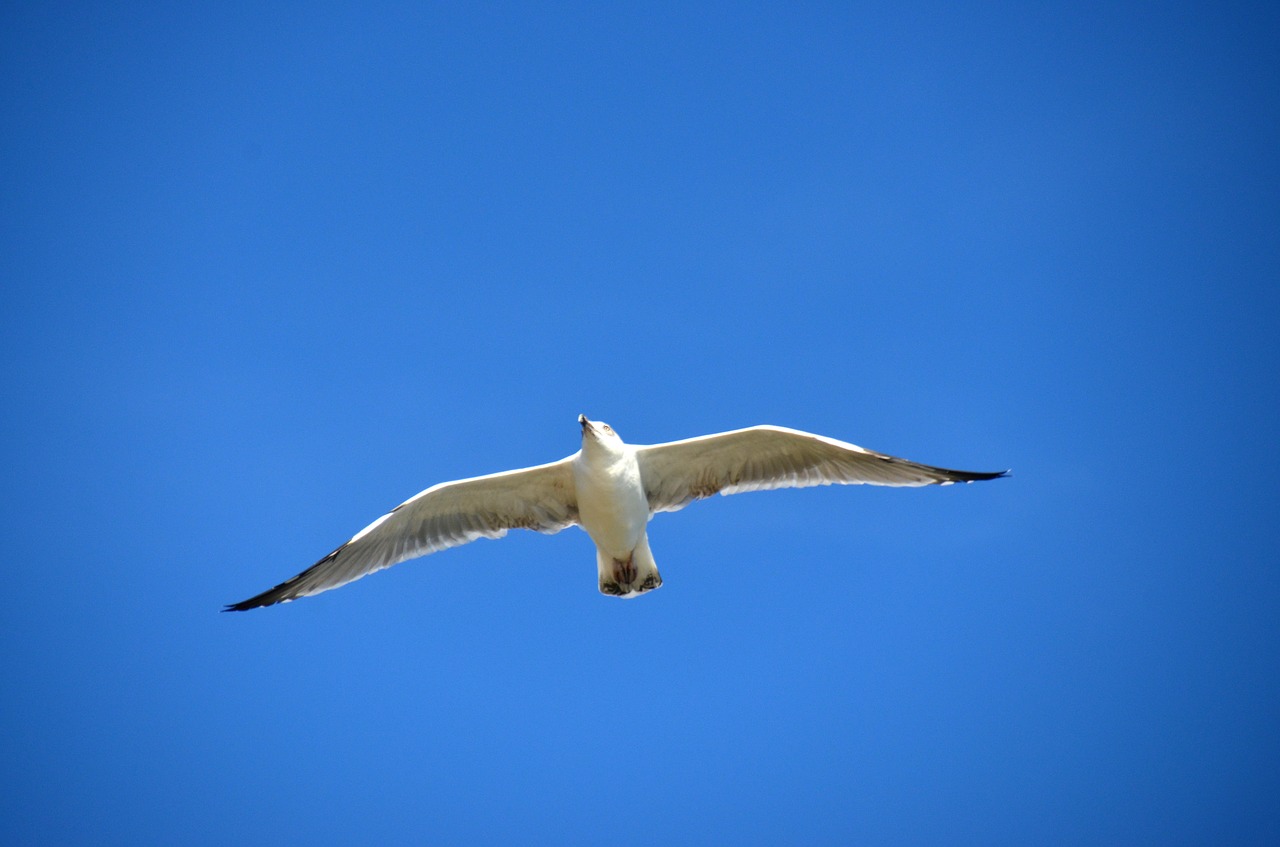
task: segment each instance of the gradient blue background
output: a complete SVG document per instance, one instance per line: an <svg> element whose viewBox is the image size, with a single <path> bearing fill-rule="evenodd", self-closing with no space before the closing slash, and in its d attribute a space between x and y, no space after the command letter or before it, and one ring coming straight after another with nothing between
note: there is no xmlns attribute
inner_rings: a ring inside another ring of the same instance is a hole
<svg viewBox="0 0 1280 847"><path fill-rule="evenodd" d="M1273 844L1280 840L1280 563L1276 450L1280 300L1280 23L1275 4L893 4L865 4L311 4L6 4L0 41L2 76L3 571L0 834L6 843L363 844ZM577 450L579 411L644 444L765 422L809 429L928 463L1015 473L1011 480L942 489L827 488L718 498L654 520L650 537L667 586L633 603L597 595L593 546L579 530L478 542L298 603L233 616L218 610L290 577L396 503L435 482L554 460Z"/></svg>

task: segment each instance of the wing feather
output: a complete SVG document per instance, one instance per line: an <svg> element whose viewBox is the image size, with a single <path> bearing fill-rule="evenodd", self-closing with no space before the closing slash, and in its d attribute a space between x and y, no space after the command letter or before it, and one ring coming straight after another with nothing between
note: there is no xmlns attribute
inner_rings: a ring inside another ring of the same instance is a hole
<svg viewBox="0 0 1280 847"><path fill-rule="evenodd" d="M918 486L992 479L1008 473L960 471L926 465L880 453L823 436L782 427L766 425L661 444L636 447L637 456L651 512L674 511L715 493L726 495L748 491L835 484L868 484L892 486Z"/></svg>
<svg viewBox="0 0 1280 847"><path fill-rule="evenodd" d="M483 538L501 538L511 529L530 529L550 535L578 522L578 510L569 457L554 463L434 485L382 516L308 569L264 593L226 607L227 611L241 611L291 600L333 589L394 564Z"/></svg>

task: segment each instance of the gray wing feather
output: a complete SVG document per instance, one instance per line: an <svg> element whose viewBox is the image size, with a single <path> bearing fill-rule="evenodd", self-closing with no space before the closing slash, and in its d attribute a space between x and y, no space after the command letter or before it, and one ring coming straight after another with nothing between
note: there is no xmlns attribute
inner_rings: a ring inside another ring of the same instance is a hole
<svg viewBox="0 0 1280 847"><path fill-rule="evenodd" d="M237 611L283 602L333 589L394 564L483 538L499 538L515 527L551 534L577 523L578 511L569 457L554 463L463 480L442 483L425 490L378 519L307 570L269 590L247 600L225 607Z"/></svg>
<svg viewBox="0 0 1280 847"><path fill-rule="evenodd" d="M883 454L819 435L781 427L766 425L661 444L637 447L637 455L651 512L674 511L716 493L725 495L748 491L835 484L867 484L891 486L918 486L983 480L1004 476L1007 472L968 472L930 466Z"/></svg>

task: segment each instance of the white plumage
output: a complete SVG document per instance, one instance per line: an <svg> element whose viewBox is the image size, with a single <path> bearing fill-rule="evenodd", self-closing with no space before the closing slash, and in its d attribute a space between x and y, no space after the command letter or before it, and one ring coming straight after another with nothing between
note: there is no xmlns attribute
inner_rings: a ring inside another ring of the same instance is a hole
<svg viewBox="0 0 1280 847"><path fill-rule="evenodd" d="M263 593L226 607L236 611L288 601L332 589L394 564L487 537L499 538L515 527L551 534L575 524L582 526L596 544L600 592L630 598L662 585L648 544L646 523L655 512L678 510L700 498L757 490L835 484L918 486L993 479L1008 473L956 471L907 461L819 435L773 426L755 427L655 445L626 445L608 425L581 417L582 450L554 463L434 485L382 516L304 572Z"/></svg>

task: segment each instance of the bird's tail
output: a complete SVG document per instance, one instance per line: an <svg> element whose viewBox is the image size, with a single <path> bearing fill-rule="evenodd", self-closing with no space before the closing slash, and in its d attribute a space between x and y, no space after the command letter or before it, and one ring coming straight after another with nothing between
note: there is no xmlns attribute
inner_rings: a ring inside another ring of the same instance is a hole
<svg viewBox="0 0 1280 847"><path fill-rule="evenodd" d="M661 586L662 580L651 552L646 535L635 549L624 559L616 559L598 548L597 552L600 593L625 598L635 597Z"/></svg>

